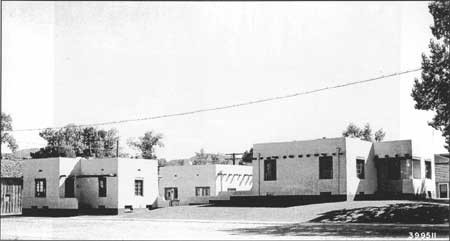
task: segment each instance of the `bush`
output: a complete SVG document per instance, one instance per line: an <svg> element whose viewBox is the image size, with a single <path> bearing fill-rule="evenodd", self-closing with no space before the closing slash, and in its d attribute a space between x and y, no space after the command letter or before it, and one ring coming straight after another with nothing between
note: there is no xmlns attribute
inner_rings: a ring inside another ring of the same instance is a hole
<svg viewBox="0 0 450 241"><path fill-rule="evenodd" d="M53 146L48 146L44 148L40 148L40 150L36 152L30 154L33 159L40 158L62 157L76 157L75 151L70 147L64 146L59 147Z"/></svg>

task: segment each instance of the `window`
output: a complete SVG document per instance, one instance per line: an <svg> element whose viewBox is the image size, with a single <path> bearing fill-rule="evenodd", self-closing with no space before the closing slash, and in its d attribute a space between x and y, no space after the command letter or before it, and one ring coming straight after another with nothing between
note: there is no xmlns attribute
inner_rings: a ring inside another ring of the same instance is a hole
<svg viewBox="0 0 450 241"><path fill-rule="evenodd" d="M427 179L431 179L432 177L431 162L429 161L425 161L425 175Z"/></svg>
<svg viewBox="0 0 450 241"><path fill-rule="evenodd" d="M228 188L227 191L230 192L235 192L236 190L236 188Z"/></svg>
<svg viewBox="0 0 450 241"><path fill-rule="evenodd" d="M356 162L356 167L357 177L360 179L364 179L365 177L365 160L359 159L357 159Z"/></svg>
<svg viewBox="0 0 450 241"><path fill-rule="evenodd" d="M267 159L265 160L264 161L264 180L267 181L276 180L276 160L274 159Z"/></svg>
<svg viewBox="0 0 450 241"><path fill-rule="evenodd" d="M65 187L64 192L65 190L65 195L64 197L68 198L75 197L75 181L74 177L68 177L65 181L64 183Z"/></svg>
<svg viewBox="0 0 450 241"><path fill-rule="evenodd" d="M413 159L412 161L413 177L415 179L420 179L421 177L421 165L420 160L417 160Z"/></svg>
<svg viewBox="0 0 450 241"><path fill-rule="evenodd" d="M35 197L46 197L46 179L35 179Z"/></svg>
<svg viewBox="0 0 450 241"><path fill-rule="evenodd" d="M170 188L165 188L165 196L164 194L165 200L177 200L178 198L178 189L175 187L168 187Z"/></svg>
<svg viewBox="0 0 450 241"><path fill-rule="evenodd" d="M400 160L396 159L392 160L388 160L388 179L393 180L399 180L400 178Z"/></svg>
<svg viewBox="0 0 450 241"><path fill-rule="evenodd" d="M328 156L324 157L319 157L319 179L332 179L333 177L333 165L332 158L331 156Z"/></svg>
<svg viewBox="0 0 450 241"><path fill-rule="evenodd" d="M138 196L143 196L143 180L135 180L135 195Z"/></svg>
<svg viewBox="0 0 450 241"><path fill-rule="evenodd" d="M106 181L106 177L98 177L98 183L99 187L98 185L99 191L99 197L106 197L107 191Z"/></svg>
<svg viewBox="0 0 450 241"><path fill-rule="evenodd" d="M195 187L195 196L210 196L210 187Z"/></svg>
<svg viewBox="0 0 450 241"><path fill-rule="evenodd" d="M446 183L441 183L443 184L439 184L439 198L446 198L450 197L448 195L448 185L450 184Z"/></svg>

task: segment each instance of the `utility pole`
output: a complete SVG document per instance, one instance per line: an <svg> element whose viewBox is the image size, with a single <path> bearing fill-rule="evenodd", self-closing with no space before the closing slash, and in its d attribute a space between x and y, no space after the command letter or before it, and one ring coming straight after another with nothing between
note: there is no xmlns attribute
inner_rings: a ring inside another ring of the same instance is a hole
<svg viewBox="0 0 450 241"><path fill-rule="evenodd" d="M241 160L244 153L230 153L228 154L224 154L230 156L231 156L231 160L233 161L233 165L236 165L236 155L241 155Z"/></svg>

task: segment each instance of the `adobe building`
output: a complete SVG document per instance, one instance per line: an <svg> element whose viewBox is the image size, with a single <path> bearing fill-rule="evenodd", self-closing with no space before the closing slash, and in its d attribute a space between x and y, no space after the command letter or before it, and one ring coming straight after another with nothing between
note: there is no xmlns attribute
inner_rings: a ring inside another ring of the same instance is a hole
<svg viewBox="0 0 450 241"><path fill-rule="evenodd" d="M374 143L353 138L340 137L336 138L301 141L253 144L253 180L252 195L246 196L231 196L231 202L236 204L253 202L252 206L258 204L283 205L309 203L328 201L337 201L378 198L385 199L428 197L426 198L436 198L434 160L430 157L417 153L411 140L390 141Z"/></svg>
<svg viewBox="0 0 450 241"><path fill-rule="evenodd" d="M45 215L75 215L81 213L117 214L121 212L154 207L158 195L157 160L118 158L93 159L73 158L59 158L30 159L25 162L23 173L24 178L23 197L23 206L22 211L24 215L40 214Z"/></svg>
<svg viewBox="0 0 450 241"><path fill-rule="evenodd" d="M435 177L436 183L436 198L441 199L449 199L449 189L450 185L449 170L450 172L449 165L449 154L436 154L434 155L435 161L435 165L436 179Z"/></svg>
<svg viewBox="0 0 450 241"><path fill-rule="evenodd" d="M250 191L252 187L252 166L236 165L228 165L213 164L209 165L196 165L174 166L166 166L160 168L160 174L159 187L161 200L157 202L159 207L179 205L200 204L207 203L212 199L222 193L230 193L246 191Z"/></svg>

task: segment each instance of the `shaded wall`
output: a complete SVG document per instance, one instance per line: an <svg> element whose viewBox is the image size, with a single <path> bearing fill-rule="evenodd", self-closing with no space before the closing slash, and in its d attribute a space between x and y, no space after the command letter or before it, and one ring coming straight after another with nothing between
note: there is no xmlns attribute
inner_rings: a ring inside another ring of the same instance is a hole
<svg viewBox="0 0 450 241"><path fill-rule="evenodd" d="M333 194L346 194L346 151L345 138L330 138L304 141L255 144L253 147L254 158L257 158L253 162L253 185L252 192L256 195L317 195L321 192L330 192ZM324 155L331 156L333 161L333 179L319 179L319 156ZM276 180L264 181L264 160L268 157L272 158L276 156ZM337 148L340 148L341 155L337 155Z"/></svg>

